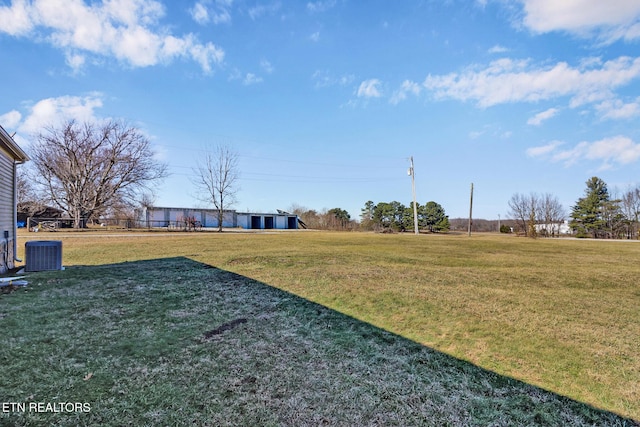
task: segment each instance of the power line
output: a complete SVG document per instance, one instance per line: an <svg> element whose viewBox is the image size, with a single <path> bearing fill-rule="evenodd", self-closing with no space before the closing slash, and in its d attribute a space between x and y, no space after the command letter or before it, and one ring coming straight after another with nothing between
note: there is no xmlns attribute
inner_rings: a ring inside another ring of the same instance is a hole
<svg viewBox="0 0 640 427"><path fill-rule="evenodd" d="M313 165L328 167L359 168L392 169L398 169L398 166L392 165L382 165L378 164L374 166L370 165L351 163L336 163L312 161L297 159L289 159L282 157L268 157L239 153L238 157L250 159L287 163ZM159 144L160 147L177 149L181 151L206 152L206 148L197 148L180 146L176 146L164 144ZM359 156L359 159L377 159L382 160L386 163L395 160L399 162L405 160L405 158L384 156L369 156L365 157Z"/></svg>
<svg viewBox="0 0 640 427"><path fill-rule="evenodd" d="M289 182L293 180L297 182L314 183L330 183L334 182L338 183L342 182L347 183L389 182L392 181L400 181L402 178L392 177L383 177L379 176L371 177L331 176L319 176L297 175L274 174L264 173L241 173L239 180L248 181L281 182ZM190 177L195 177L197 173L192 173L172 172L170 175ZM174 166L172 167L187 168L189 167Z"/></svg>

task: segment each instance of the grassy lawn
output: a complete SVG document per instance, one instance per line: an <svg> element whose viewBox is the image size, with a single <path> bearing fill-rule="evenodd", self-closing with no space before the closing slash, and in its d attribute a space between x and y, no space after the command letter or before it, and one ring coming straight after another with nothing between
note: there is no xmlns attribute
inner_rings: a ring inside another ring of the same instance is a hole
<svg viewBox="0 0 640 427"><path fill-rule="evenodd" d="M87 402L91 410L87 413L0 412L0 425L367 425L635 425L628 418L640 420L640 242L531 240L509 236L403 235L303 232L267 234L218 233L118 235L101 236L91 233L30 235L26 237L63 240L65 271L29 274L30 286L0 296L0 325L2 329L0 399L4 402Z"/></svg>

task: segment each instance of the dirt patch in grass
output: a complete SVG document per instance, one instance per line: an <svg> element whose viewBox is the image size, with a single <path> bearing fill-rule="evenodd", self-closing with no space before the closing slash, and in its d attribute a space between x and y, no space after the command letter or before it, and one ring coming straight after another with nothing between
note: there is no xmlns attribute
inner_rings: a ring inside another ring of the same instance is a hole
<svg viewBox="0 0 640 427"><path fill-rule="evenodd" d="M247 323L247 319L243 318L238 318L240 319L235 319L229 322L225 323L214 329L205 333L204 336L205 339L208 339L214 336L219 335L226 331L233 329L240 324Z"/></svg>
<svg viewBox="0 0 640 427"><path fill-rule="evenodd" d="M4 333L0 359L4 371L0 379L0 395L5 402L86 402L92 410L81 413L53 413L17 412L0 414L0 424L18 426L43 425L75 426L80 425L290 425L294 426L339 425L541 425L550 426L635 425L632 421L481 368L354 318L257 281L181 257L90 267L70 267L62 272L32 274L30 287L0 297L0 327Z"/></svg>

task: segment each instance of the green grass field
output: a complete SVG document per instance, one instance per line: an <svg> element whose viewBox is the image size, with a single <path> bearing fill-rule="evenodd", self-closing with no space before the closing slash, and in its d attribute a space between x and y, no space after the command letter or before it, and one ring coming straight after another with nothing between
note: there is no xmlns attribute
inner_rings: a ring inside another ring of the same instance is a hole
<svg viewBox="0 0 640 427"><path fill-rule="evenodd" d="M30 286L0 297L0 322L5 340L0 356L5 371L0 381L0 399L6 402L90 401L91 413L77 414L10 413L0 415L0 425L30 425L31 421L75 425L240 425L614 425L633 425L640 417L640 242L530 239L493 235L384 235L360 233L293 232L266 234L238 233L127 233L102 235L92 232L22 235L26 238L62 239L65 271L30 274Z"/></svg>

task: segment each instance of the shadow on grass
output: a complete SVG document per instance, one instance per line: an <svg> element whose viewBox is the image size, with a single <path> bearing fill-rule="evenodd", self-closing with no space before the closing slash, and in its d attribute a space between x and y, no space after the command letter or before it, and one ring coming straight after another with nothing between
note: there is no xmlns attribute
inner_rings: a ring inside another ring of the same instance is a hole
<svg viewBox="0 0 640 427"><path fill-rule="evenodd" d="M64 271L31 274L29 287L0 297L0 323L4 336L0 352L3 374L0 378L0 399L5 403L0 414L0 425L397 425L506 425L597 425L630 426L638 423L494 373L255 280L185 258L172 258L90 267L71 267Z"/></svg>

